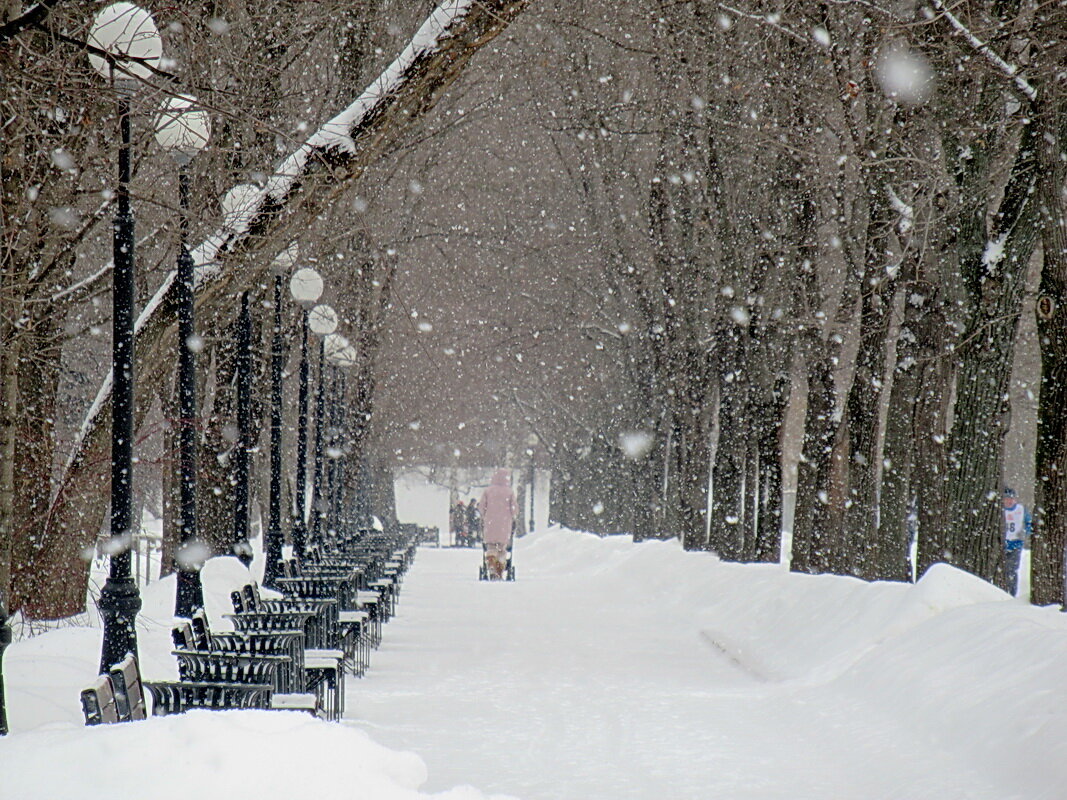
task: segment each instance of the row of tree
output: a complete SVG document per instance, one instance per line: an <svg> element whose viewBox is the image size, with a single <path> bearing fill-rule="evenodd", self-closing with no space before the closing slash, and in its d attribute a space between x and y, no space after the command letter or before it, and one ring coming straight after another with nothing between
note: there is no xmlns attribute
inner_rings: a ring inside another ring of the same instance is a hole
<svg viewBox="0 0 1067 800"><path fill-rule="evenodd" d="M1010 423L1008 388L1028 276L1041 272L1036 304L1042 361L1035 480L1034 603L1062 599L1067 490L1064 483L1067 236L1067 78L1067 9L1053 2L974 2L948 9L936 1L905 6L870 3L654 3L615 8L593 2L558 8L557 45L571 70L566 106L541 118L586 209L603 296L590 330L602 357L591 360L614 388L571 429L556 457L559 474L600 472L577 504L569 493L555 515L564 522L589 523L587 508L608 497L600 527L648 536L681 534L686 546L745 561L778 561L783 511L783 427L790 402L804 411L790 554L793 570L911 580L910 546L917 526L919 575L934 561L947 561L988 579L996 579L1002 550L999 512L1004 440ZM650 446L635 456L615 441L628 431L647 432ZM541 423L569 427L548 403ZM625 503L615 503L620 473L630 488Z"/></svg>
<svg viewBox="0 0 1067 800"><path fill-rule="evenodd" d="M140 328L138 372L142 452L159 454L158 480L172 491L173 317L168 279L175 256L175 177L149 137L152 111L175 89L196 93L215 119L212 147L194 162L194 239L213 251L197 297L204 337L201 508L205 536L225 552L235 391L231 337L237 292L254 292L266 339L269 263L292 239L325 276L362 359L348 390L355 475L386 474L396 458L445 464L456 458L524 460L530 430L538 434L537 457L553 469L555 518L584 529L670 536L740 561L779 559L787 467L797 464L792 568L908 580L913 527L918 529L918 570L940 559L995 578L1000 548L997 499L1009 413L1007 390L1029 280L1036 283L1042 366L1036 488L1035 602L1059 600L1062 583L1064 322L1064 8L1034 0L884 7L872 2L618 3L590 0L519 2L444 3L463 17L443 43L409 62L393 90L364 97L368 111L346 138L333 129L307 152L300 145L395 58L434 3L276 3L268 10L229 0L158 8L171 73L140 87L135 99L138 260L148 312ZM81 609L85 595L83 548L95 539L107 508L106 331L115 97L90 74L82 42L95 5L71 0L30 21L9 3L0 19L3 136L0 140L0 588L29 616L56 618ZM219 199L235 182L269 183L278 159L304 154L298 174L238 233L219 234ZM790 412L803 417L800 452L782 448ZM518 17L482 62L468 60ZM141 463L145 495L157 478Z"/></svg>

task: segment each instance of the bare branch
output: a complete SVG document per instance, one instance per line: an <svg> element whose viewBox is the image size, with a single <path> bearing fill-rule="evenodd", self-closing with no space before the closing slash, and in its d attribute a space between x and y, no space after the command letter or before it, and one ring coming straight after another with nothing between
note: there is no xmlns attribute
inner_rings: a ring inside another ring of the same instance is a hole
<svg viewBox="0 0 1067 800"><path fill-rule="evenodd" d="M1017 67L1006 62L985 43L979 39L950 11L943 4L941 0L933 0L935 6L958 32L963 36L974 49L980 53L999 71L1012 80L1020 91L1032 102L1037 102L1037 90L1024 78L1020 75Z"/></svg>

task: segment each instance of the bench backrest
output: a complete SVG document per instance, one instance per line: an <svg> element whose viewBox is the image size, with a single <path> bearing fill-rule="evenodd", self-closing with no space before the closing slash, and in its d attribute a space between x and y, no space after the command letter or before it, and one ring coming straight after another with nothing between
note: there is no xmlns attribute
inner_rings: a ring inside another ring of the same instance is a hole
<svg viewBox="0 0 1067 800"><path fill-rule="evenodd" d="M181 713L193 708L225 709L246 708L271 709L272 690L270 686L262 685L239 685L219 683L150 683L145 685L153 697L152 714L158 716Z"/></svg>
<svg viewBox="0 0 1067 800"><path fill-rule="evenodd" d="M301 576L301 566L299 561L291 558L282 561L282 566L284 577L296 578ZM307 552L307 558L312 559L319 550L315 548Z"/></svg>
<svg viewBox="0 0 1067 800"><path fill-rule="evenodd" d="M106 675L100 675L92 686L81 692L81 699L86 725L93 725L115 723L119 721L116 705L115 695L110 677Z"/></svg>
<svg viewBox="0 0 1067 800"><path fill-rule="evenodd" d="M146 719L146 707L142 683L136 658L131 653L121 662L111 668L110 675L114 695L116 711L119 721L141 720Z"/></svg>
<svg viewBox="0 0 1067 800"><path fill-rule="evenodd" d="M176 649L196 649L194 639L192 627L189 622L183 621L172 629L172 639Z"/></svg>
<svg viewBox="0 0 1067 800"><path fill-rule="evenodd" d="M242 590L245 608L246 611L258 611L261 609L259 593L257 585L251 583L245 585Z"/></svg>
<svg viewBox="0 0 1067 800"><path fill-rule="evenodd" d="M199 608L193 615L191 622L193 648L202 651L208 651L212 650L212 640L211 633L206 612Z"/></svg>

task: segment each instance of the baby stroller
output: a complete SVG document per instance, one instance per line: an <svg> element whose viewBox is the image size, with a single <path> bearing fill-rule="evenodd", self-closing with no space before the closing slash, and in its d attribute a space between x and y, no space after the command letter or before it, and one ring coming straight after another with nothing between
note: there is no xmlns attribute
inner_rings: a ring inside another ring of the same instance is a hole
<svg viewBox="0 0 1067 800"><path fill-rule="evenodd" d="M506 564L503 578L507 581L515 581L515 570L512 561L512 553L514 538L514 532L508 542L506 552ZM491 580L489 572L488 557L488 551L484 540L482 543L483 555L483 559L480 567L479 580L484 581Z"/></svg>

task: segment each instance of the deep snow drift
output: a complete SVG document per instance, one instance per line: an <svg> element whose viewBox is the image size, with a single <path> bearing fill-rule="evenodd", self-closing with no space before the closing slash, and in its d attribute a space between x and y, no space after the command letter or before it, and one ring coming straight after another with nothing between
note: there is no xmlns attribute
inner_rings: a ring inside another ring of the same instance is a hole
<svg viewBox="0 0 1067 800"><path fill-rule="evenodd" d="M71 627L12 645L5 661L12 735L0 741L0 797L22 800L135 796L134 787L151 787L151 798L202 796L205 785L225 787L207 796L285 797L306 796L412 798L439 791L449 798L479 798L493 792L533 800L640 798L987 800L1058 800L1067 794L1067 708L1062 677L1067 664L1067 614L1031 607L960 571L938 566L915 586L788 574L780 565L725 565L709 554L683 553L676 542L641 543L549 529L517 541L515 583L478 583L479 551L422 548L406 581L398 616L389 626L366 679L349 681L347 721L337 726L282 712L205 713L95 729L82 728L76 693L91 680L99 650L99 630ZM142 654L149 677L166 678L174 672L167 633L173 578L149 586L140 622ZM233 559L215 559L205 571L212 624L222 629L226 592L248 575Z"/></svg>

